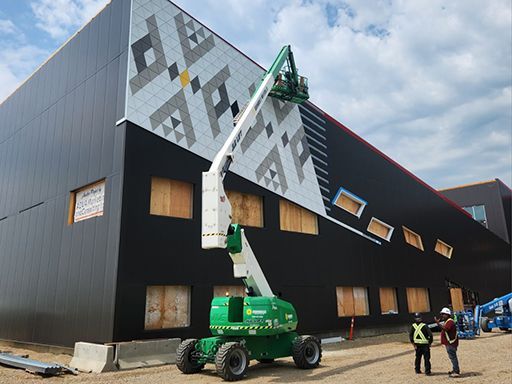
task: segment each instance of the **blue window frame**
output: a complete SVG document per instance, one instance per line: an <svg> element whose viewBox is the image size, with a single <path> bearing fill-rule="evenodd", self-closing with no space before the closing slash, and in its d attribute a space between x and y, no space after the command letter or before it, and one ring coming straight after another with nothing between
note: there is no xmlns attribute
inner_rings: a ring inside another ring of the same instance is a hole
<svg viewBox="0 0 512 384"><path fill-rule="evenodd" d="M331 202L334 205L350 213L359 218L367 204L365 200L361 198L349 191L341 187L340 187Z"/></svg>

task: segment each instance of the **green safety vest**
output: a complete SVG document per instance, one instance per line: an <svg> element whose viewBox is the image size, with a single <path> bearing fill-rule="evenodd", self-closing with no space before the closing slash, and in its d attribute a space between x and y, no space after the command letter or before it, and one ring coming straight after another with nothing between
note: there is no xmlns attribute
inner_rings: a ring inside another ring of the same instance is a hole
<svg viewBox="0 0 512 384"><path fill-rule="evenodd" d="M450 345L451 344L454 343L457 339L457 330L455 327L455 335L454 339L450 339L448 332L449 331L444 330L444 332L446 339ZM450 318L446 320L445 324L449 322L447 321L454 321L454 320Z"/></svg>
<svg viewBox="0 0 512 384"><path fill-rule="evenodd" d="M414 323L413 325L414 331L413 338L413 342L416 344L429 344L428 340L425 336L422 331L422 328L426 325L423 323L418 324Z"/></svg>

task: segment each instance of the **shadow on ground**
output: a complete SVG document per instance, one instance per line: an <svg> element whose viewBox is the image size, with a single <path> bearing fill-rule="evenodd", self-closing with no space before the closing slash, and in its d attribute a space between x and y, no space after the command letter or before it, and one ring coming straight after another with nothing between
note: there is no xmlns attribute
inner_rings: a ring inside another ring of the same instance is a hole
<svg viewBox="0 0 512 384"><path fill-rule="evenodd" d="M298 374L303 381L321 381L332 376L341 374L348 371L356 369L376 363L392 359L412 353L408 350L399 353L361 361L341 367L331 368L327 365L321 364L320 369L306 370L301 370L296 367L294 363L290 362L284 362L277 361L272 364L263 364L259 363L249 367L247 374L247 378L263 377L272 378L271 382L282 383L296 383ZM209 371L205 370L203 374L211 376L217 376L214 370Z"/></svg>

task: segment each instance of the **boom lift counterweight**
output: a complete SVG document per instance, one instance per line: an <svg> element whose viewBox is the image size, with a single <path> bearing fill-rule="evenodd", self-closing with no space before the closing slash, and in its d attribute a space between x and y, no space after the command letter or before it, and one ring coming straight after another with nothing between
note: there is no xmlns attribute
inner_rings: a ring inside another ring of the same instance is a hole
<svg viewBox="0 0 512 384"><path fill-rule="evenodd" d="M271 362L276 358L292 356L298 368L316 368L321 360L322 352L319 340L312 336L300 336L295 332L298 322L296 311L291 304L275 296L250 246L243 229L237 224L232 224L231 206L224 190L223 180L232 162L239 143L243 140L268 96L277 98L286 102L301 103L309 98L307 79L298 75L290 45L283 47L271 67L265 74L249 101L234 119L235 127L213 161L209 171L203 173L202 198L202 249L226 248L232 260L234 276L242 279L249 297L217 297L212 300L210 314L210 330L213 337L201 339L189 339L182 342L177 350L177 366L184 373L195 373L200 371L206 363L214 363L218 374L228 381L241 380L245 374L250 360L255 359L261 362Z"/></svg>

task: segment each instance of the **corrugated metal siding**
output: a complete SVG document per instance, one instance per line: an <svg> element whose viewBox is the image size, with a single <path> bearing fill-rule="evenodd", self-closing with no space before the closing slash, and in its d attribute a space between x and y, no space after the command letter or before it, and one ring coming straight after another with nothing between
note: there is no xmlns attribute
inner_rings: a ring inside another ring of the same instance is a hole
<svg viewBox="0 0 512 384"><path fill-rule="evenodd" d="M498 182L502 201L503 206L506 225L507 229L508 241L510 244L512 241L512 190L502 182L498 178Z"/></svg>
<svg viewBox="0 0 512 384"><path fill-rule="evenodd" d="M114 0L0 106L0 338L69 346L76 340L111 341L119 236L122 172L124 151L124 126L115 127L115 122L124 115L130 0ZM105 215L72 225L67 224L70 191L106 177Z"/></svg>
<svg viewBox="0 0 512 384"><path fill-rule="evenodd" d="M332 196L341 185L366 200L368 204L359 219L333 205L330 215L364 232L371 218L375 217L395 227L391 240L379 246L319 216L319 232L317 236L281 231L279 227L279 196L229 171L225 181L226 189L263 196L265 228L246 227L248 238L273 290L294 305L298 313L300 332L322 332L347 330L351 318L337 318L336 286L368 287L370 315L357 318L358 327L384 327L410 323L411 317L407 310L406 287L424 287L429 289L431 311L435 313L451 302L446 279L480 293L481 301L485 302L505 292L510 287L510 248L507 244L435 193L345 131L329 122L325 122L328 163L326 170ZM215 285L235 285L241 282L232 277L232 262L224 250L203 251L200 247L201 172L208 168L210 162L130 123L127 132L121 243L116 309L115 340L163 337L196 337L207 334L210 303ZM191 285L191 327L148 331L143 329L147 285ZM192 220L149 215L151 176L159 176L194 183L194 207ZM379 287L397 287L399 315L380 315ZM406 243L401 229L403 224L422 236L424 252ZM437 237L454 247L452 260L433 252ZM320 113L309 107L310 113Z"/></svg>
<svg viewBox="0 0 512 384"><path fill-rule="evenodd" d="M491 182L445 190L441 192L462 207L477 205L484 205L487 219L488 229L504 240L510 243L510 190L508 190L508 207L507 204L507 187L502 185L500 181Z"/></svg>

